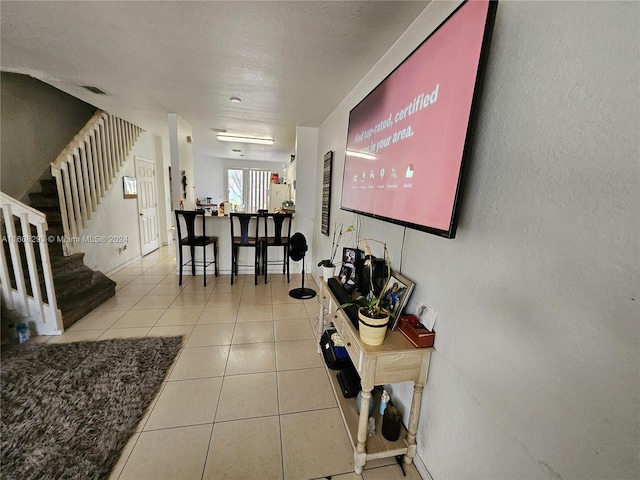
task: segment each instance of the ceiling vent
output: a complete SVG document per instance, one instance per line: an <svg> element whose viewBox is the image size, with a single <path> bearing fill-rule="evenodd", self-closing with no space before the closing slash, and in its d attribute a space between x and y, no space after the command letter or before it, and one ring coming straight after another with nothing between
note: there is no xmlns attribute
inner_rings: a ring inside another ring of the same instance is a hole
<svg viewBox="0 0 640 480"><path fill-rule="evenodd" d="M87 85L82 85L82 87L91 92L98 95L108 95L106 92L95 86Z"/></svg>

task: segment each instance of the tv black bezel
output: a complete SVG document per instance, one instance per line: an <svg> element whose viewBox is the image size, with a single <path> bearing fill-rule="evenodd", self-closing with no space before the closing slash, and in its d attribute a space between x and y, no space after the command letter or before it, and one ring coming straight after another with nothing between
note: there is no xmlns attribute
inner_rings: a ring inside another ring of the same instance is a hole
<svg viewBox="0 0 640 480"><path fill-rule="evenodd" d="M459 204L462 197L462 191L464 187L468 160L471 153L471 139L475 133L476 122L484 79L497 8L498 0L489 0L475 83L469 114L469 120L464 143L459 174L452 209L452 214L449 229L444 230L424 225L362 211L356 209L343 207L342 202L343 195L341 190L340 209L372 218L403 226L450 239L455 238L460 212ZM435 28L432 32L356 105L350 111L347 132L351 121L351 113L375 91L394 73L441 28L469 1L465 0ZM345 147L345 160L343 168L342 188L345 184L346 156L348 141L348 132Z"/></svg>

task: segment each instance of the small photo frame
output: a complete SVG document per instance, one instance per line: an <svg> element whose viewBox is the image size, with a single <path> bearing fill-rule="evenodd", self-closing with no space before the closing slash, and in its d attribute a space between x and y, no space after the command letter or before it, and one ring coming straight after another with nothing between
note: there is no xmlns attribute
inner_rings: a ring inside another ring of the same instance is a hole
<svg viewBox="0 0 640 480"><path fill-rule="evenodd" d="M342 264L339 275L339 281L347 293L351 293L355 290L356 286L358 272L359 250L354 248L344 247L343 249Z"/></svg>
<svg viewBox="0 0 640 480"><path fill-rule="evenodd" d="M392 330L396 328L400 316L414 288L415 284L411 281L397 272L391 271L389 279L385 285L381 296L387 308L390 310L392 319L391 326Z"/></svg>
<svg viewBox="0 0 640 480"><path fill-rule="evenodd" d="M339 274L339 278L340 284L344 286L348 280L355 280L355 269L352 265L344 264L341 267Z"/></svg>
<svg viewBox="0 0 640 480"><path fill-rule="evenodd" d="M123 185L124 197L125 199L130 198L137 198L137 180L135 177L123 176Z"/></svg>

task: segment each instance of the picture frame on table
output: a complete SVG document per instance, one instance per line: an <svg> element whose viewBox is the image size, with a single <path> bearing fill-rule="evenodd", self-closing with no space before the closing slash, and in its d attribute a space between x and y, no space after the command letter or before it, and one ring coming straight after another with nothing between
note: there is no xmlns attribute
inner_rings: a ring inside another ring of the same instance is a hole
<svg viewBox="0 0 640 480"><path fill-rule="evenodd" d="M339 279L341 284L347 293L351 293L357 288L357 280L359 273L359 268L360 250L355 248L343 247L342 264L339 275Z"/></svg>
<svg viewBox="0 0 640 480"><path fill-rule="evenodd" d="M392 270L389 279L385 285L381 297L385 302L391 314L392 321L390 323L392 330L396 328L401 314L407 303L415 285L412 281L397 272Z"/></svg>

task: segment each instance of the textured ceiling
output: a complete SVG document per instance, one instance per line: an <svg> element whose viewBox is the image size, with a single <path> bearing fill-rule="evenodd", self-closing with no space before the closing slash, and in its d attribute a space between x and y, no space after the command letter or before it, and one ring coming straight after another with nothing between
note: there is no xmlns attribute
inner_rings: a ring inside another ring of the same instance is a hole
<svg viewBox="0 0 640 480"><path fill-rule="evenodd" d="M373 1L343 2L301 1L231 1L107 2L101 1L59 2L1 1L1 69L7 71L29 74L89 103L122 117L158 135L168 136L167 113L176 113L193 126L195 155L235 158L232 148L240 148L245 159L287 161L295 149L295 126L317 127L399 37L429 2ZM253 146L218 142L212 129L272 136L276 142L274 146ZM78 85L94 85L107 92L110 96L97 96ZM241 97L241 104L231 104L230 96Z"/></svg>

